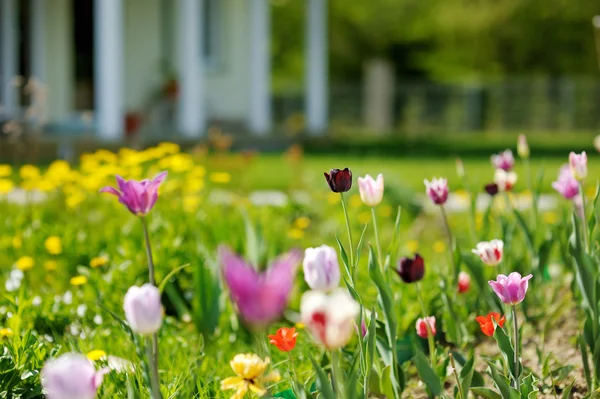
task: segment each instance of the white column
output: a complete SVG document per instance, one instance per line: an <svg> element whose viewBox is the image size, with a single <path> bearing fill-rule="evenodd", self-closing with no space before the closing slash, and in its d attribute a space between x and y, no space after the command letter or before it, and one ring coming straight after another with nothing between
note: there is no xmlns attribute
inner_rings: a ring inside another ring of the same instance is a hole
<svg viewBox="0 0 600 399"><path fill-rule="evenodd" d="M100 137L106 139L118 139L122 137L124 128L123 71L123 4L121 0L95 0L95 7L95 79L94 83L95 99L95 117L97 132Z"/></svg>
<svg viewBox="0 0 600 399"><path fill-rule="evenodd" d="M270 9L269 0L250 0L250 65L250 103L249 128L252 133L261 135L269 133L271 129L271 98L270 75Z"/></svg>
<svg viewBox="0 0 600 399"><path fill-rule="evenodd" d="M18 20L17 5L16 0L0 0L1 28L0 34L1 60L0 70L2 91L0 101L0 115L14 115L17 110L17 89L13 86L13 81L18 72L18 46L17 48L18 36L17 24Z"/></svg>
<svg viewBox="0 0 600 399"><path fill-rule="evenodd" d="M31 30L31 39L30 56L31 68L30 72L31 76L37 79L42 84L46 82L45 63L45 54L46 27L45 29L46 0L30 0L31 20L30 28Z"/></svg>
<svg viewBox="0 0 600 399"><path fill-rule="evenodd" d="M307 0L306 32L306 71L305 88L306 92L305 99L306 120L308 133L317 134L321 133L327 129L328 119L328 44L327 21L327 0Z"/></svg>
<svg viewBox="0 0 600 399"><path fill-rule="evenodd" d="M203 49L202 28L203 20L204 0L180 0L179 5L179 35L178 39L179 47L179 87L180 93L178 121L180 133L188 137L198 137L203 134L205 127L205 113L203 97L203 60L204 54Z"/></svg>

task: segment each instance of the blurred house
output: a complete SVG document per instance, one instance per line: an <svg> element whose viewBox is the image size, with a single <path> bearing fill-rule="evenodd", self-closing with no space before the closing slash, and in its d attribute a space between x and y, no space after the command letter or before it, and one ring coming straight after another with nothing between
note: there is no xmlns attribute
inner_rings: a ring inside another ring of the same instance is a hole
<svg viewBox="0 0 600 399"><path fill-rule="evenodd" d="M272 130L270 75L270 0L0 0L1 95L2 113L9 118L17 118L32 101L22 90L29 78L34 78L35 89L44 93L36 98L45 100L44 125L46 130L61 132L95 131L99 137L118 140L127 131L136 131L142 126L145 131L182 134L189 137L200 137L210 123L215 122L260 134L268 133ZM326 98L327 94L326 0L307 0L306 113L308 130L319 131L325 129L327 122Z"/></svg>

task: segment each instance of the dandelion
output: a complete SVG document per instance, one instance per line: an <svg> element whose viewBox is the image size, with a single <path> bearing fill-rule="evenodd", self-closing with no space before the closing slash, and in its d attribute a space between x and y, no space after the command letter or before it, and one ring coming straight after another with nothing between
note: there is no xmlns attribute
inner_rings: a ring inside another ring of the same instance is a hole
<svg viewBox="0 0 600 399"><path fill-rule="evenodd" d="M6 177L11 176L12 172L12 168L10 165L6 164L0 164L0 177Z"/></svg>
<svg viewBox="0 0 600 399"><path fill-rule="evenodd" d="M48 260L44 262L44 269L48 271L54 271L57 269L58 265L56 261L54 260Z"/></svg>
<svg viewBox="0 0 600 399"><path fill-rule="evenodd" d="M294 226L299 229L305 230L306 229L310 226L311 222L309 218L305 216L304 216L297 218L294 222Z"/></svg>
<svg viewBox="0 0 600 399"><path fill-rule="evenodd" d="M293 227L288 230L288 237L294 240L299 240L303 238L304 236L304 231L298 228Z"/></svg>
<svg viewBox="0 0 600 399"><path fill-rule="evenodd" d="M32 257L28 256L24 256L20 258L19 258L16 263L15 265L17 269L23 271L27 271L33 268L35 264L35 263Z"/></svg>
<svg viewBox="0 0 600 399"><path fill-rule="evenodd" d="M15 249L20 249L22 246L22 240L20 236L14 236L12 239L11 244L12 242L12 247Z"/></svg>
<svg viewBox="0 0 600 399"><path fill-rule="evenodd" d="M0 331L0 337L3 338L8 337L12 337L14 334L12 330L8 328L1 328Z"/></svg>
<svg viewBox="0 0 600 399"><path fill-rule="evenodd" d="M5 194L9 193L13 190L14 186L14 184L11 180L7 179L0 179L0 194Z"/></svg>
<svg viewBox="0 0 600 399"><path fill-rule="evenodd" d="M73 277L70 280L70 284L76 286L78 286L85 285L88 281L87 277L82 275L77 276Z"/></svg>
<svg viewBox="0 0 600 399"><path fill-rule="evenodd" d="M63 251L61 238L57 236L49 236L45 241L44 245L47 252L52 255L60 255Z"/></svg>
<svg viewBox="0 0 600 399"><path fill-rule="evenodd" d="M209 175L209 179L212 183L219 184L226 184L230 182L231 180L231 176L229 173L225 172L214 172Z"/></svg>
<svg viewBox="0 0 600 399"><path fill-rule="evenodd" d="M93 350L89 352L88 352L86 356L89 360L94 361L95 361L106 358L107 356L106 352L102 350Z"/></svg>
<svg viewBox="0 0 600 399"><path fill-rule="evenodd" d="M94 268L98 268L103 266L107 264L108 263L108 259L106 257L102 256L98 256L91 259L90 263L90 267Z"/></svg>
<svg viewBox="0 0 600 399"><path fill-rule="evenodd" d="M446 245L443 241L439 240L436 240L433 245L433 248L434 252L438 253L442 253L446 251Z"/></svg>
<svg viewBox="0 0 600 399"><path fill-rule="evenodd" d="M231 367L236 375L235 377L228 377L221 382L221 390L237 390L231 399L242 399L249 390L259 396L265 395L267 390L264 384L271 382L278 382L281 377L277 371L273 371L265 375L270 362L268 356L264 361L257 354L237 354L230 362Z"/></svg>

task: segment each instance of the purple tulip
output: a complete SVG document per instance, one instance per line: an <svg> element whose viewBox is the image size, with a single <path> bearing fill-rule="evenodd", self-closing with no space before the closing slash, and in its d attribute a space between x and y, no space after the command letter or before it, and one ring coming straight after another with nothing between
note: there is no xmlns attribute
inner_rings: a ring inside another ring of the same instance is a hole
<svg viewBox="0 0 600 399"><path fill-rule="evenodd" d="M118 197L119 201L123 204L136 216L143 216L147 215L156 203L158 196L158 188L167 176L167 172L160 173L151 180L145 179L141 181L131 180L125 180L120 176L116 176L118 187L120 191L112 187L108 186L101 189L100 192L112 194Z"/></svg>
<svg viewBox="0 0 600 399"><path fill-rule="evenodd" d="M106 368L96 371L91 362L83 355L76 353L67 353L56 359L49 360L44 366L41 373L41 381L47 399L95 399L98 387L102 384L103 376L110 370Z"/></svg>
<svg viewBox="0 0 600 399"><path fill-rule="evenodd" d="M426 193L433 202L437 205L443 205L447 200L449 192L448 184L447 179L443 178L436 178L434 177L431 182L426 179L424 181L426 188Z"/></svg>
<svg viewBox="0 0 600 399"><path fill-rule="evenodd" d="M328 291L338 287L340 282L340 270L336 250L331 247L324 244L319 247L313 248L307 248L304 255L303 264L304 277L306 282L311 289Z"/></svg>
<svg viewBox="0 0 600 399"><path fill-rule="evenodd" d="M559 175L557 181L552 183L552 187L558 192L566 199L572 199L576 197L579 193L579 182L574 178L571 170L569 165L563 165L560 170Z"/></svg>
<svg viewBox="0 0 600 399"><path fill-rule="evenodd" d="M493 165L496 169L501 169L505 171L510 171L514 166L515 162L514 157L511 150L508 149L498 154L491 155L491 161Z"/></svg>
<svg viewBox="0 0 600 399"><path fill-rule="evenodd" d="M505 304L514 305L523 301L525 297L528 287L528 280L532 278L532 274L523 277L517 272L511 272L508 277L502 274L498 275L496 281L490 280L489 283L494 291Z"/></svg>
<svg viewBox="0 0 600 399"><path fill-rule="evenodd" d="M292 288L294 284L297 267L302 258L301 251L293 250L277 258L266 271L262 272L257 271L249 264L225 246L221 246L218 251L225 282L229 289L231 298L245 322L256 328L263 328L278 319L286 308Z"/></svg>
<svg viewBox="0 0 600 399"><path fill-rule="evenodd" d="M573 153L572 151L569 155L569 164L574 178L579 181L583 181L587 176L588 171L587 170L587 156L585 151L580 154Z"/></svg>

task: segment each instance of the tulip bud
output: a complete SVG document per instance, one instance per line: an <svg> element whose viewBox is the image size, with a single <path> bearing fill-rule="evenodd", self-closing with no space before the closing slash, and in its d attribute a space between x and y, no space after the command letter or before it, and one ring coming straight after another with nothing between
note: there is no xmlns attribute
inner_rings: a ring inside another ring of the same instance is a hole
<svg viewBox="0 0 600 399"><path fill-rule="evenodd" d="M447 200L449 191L447 179L443 178L433 178L431 182L425 179L424 183L426 187L426 192L429 197L435 204L439 205L443 205Z"/></svg>
<svg viewBox="0 0 600 399"><path fill-rule="evenodd" d="M41 372L41 381L47 399L94 399L98 388L101 384L104 376L109 370L105 368L97 372L91 362L83 355L76 353L67 353L55 359L47 361Z"/></svg>
<svg viewBox="0 0 600 399"><path fill-rule="evenodd" d="M530 154L530 150L527 141L526 137L524 134L520 134L518 138L517 148L517 152L519 156L523 159L527 159L528 158Z"/></svg>
<svg viewBox="0 0 600 399"><path fill-rule="evenodd" d="M324 173L325 178L332 192L340 193L349 191L352 185L352 172L347 168L342 170L338 169L332 169L328 175L328 173Z"/></svg>
<svg viewBox="0 0 600 399"><path fill-rule="evenodd" d="M469 274L463 271L462 270L459 274L458 279L458 292L461 293L467 292L469 289L471 280Z"/></svg>
<svg viewBox="0 0 600 399"><path fill-rule="evenodd" d="M593 143L595 148L599 153L600 151L600 135L599 135L597 136L596 136Z"/></svg>
<svg viewBox="0 0 600 399"><path fill-rule="evenodd" d="M380 173L375 181L370 175L366 175L364 178L360 177L358 179L359 190L361 199L365 205L372 207L378 205L382 201L384 188L384 182L383 175Z"/></svg>
<svg viewBox="0 0 600 399"><path fill-rule="evenodd" d="M583 181L587 176L587 156L585 151L580 154L578 154L571 152L569 156L569 164L574 178L579 181Z"/></svg>
<svg viewBox="0 0 600 399"><path fill-rule="evenodd" d="M465 172L464 165L461 158L456 158L456 168L457 176L461 178L462 178L465 176Z"/></svg>
<svg viewBox="0 0 600 399"><path fill-rule="evenodd" d="M485 184L484 188L488 195L492 196L492 197L496 195L499 191L498 185L495 183Z"/></svg>
<svg viewBox="0 0 600 399"><path fill-rule="evenodd" d="M409 258L405 257L400 260L396 271L403 281L407 283L419 282L423 278L425 270L423 258L419 254L415 254L414 258Z"/></svg>
<svg viewBox="0 0 600 399"><path fill-rule="evenodd" d="M130 287L124 298L124 309L126 318L130 325L131 329L135 332L142 334L152 334L158 331L161 327L163 316L163 311L161 303L160 292L157 287L150 284L146 284L141 287L135 286Z"/></svg>
<svg viewBox="0 0 600 399"><path fill-rule="evenodd" d="M424 338L428 338L429 334L427 326L428 324L430 329L433 336L437 335L436 334L436 320L435 316L429 316L431 317L419 318L416 323L416 330L419 337Z"/></svg>
<svg viewBox="0 0 600 399"><path fill-rule="evenodd" d="M330 290L338 287L340 280L340 272L336 250L326 244L316 248L306 248L303 263L304 276L305 280L311 289L318 290Z"/></svg>

